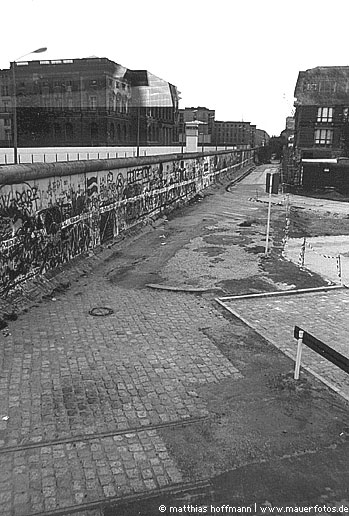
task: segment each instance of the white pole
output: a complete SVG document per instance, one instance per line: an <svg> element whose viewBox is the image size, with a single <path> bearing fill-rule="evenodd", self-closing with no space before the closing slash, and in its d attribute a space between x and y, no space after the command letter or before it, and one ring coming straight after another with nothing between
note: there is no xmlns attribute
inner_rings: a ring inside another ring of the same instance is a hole
<svg viewBox="0 0 349 516"><path fill-rule="evenodd" d="M269 199L268 208L267 227L266 237L265 252L265 256L269 255L268 254L268 247L269 239L270 225L271 209L272 181L272 175L270 172L269 187Z"/></svg>
<svg viewBox="0 0 349 516"><path fill-rule="evenodd" d="M297 343L297 352L295 368L294 375L294 379L297 380L299 379L299 374L301 361L302 349L303 337L304 333L301 329L299 332L299 337Z"/></svg>
<svg viewBox="0 0 349 516"><path fill-rule="evenodd" d="M341 255L338 255L337 258L337 266L338 274L340 281L341 286L343 286L342 275L342 268Z"/></svg>

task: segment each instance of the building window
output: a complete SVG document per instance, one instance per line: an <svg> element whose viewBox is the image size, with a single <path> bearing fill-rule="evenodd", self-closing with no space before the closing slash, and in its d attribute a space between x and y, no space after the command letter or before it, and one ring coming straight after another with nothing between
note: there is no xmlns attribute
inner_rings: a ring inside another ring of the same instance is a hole
<svg viewBox="0 0 349 516"><path fill-rule="evenodd" d="M110 137L113 142L115 138L115 127L113 123L111 123L110 128Z"/></svg>
<svg viewBox="0 0 349 516"><path fill-rule="evenodd" d="M318 88L318 84L316 83L309 83L305 84L303 90L306 91L304 90L311 91L316 91Z"/></svg>
<svg viewBox="0 0 349 516"><path fill-rule="evenodd" d="M43 107L47 109L51 107L50 101L50 97L48 96L44 96L43 94L42 99Z"/></svg>
<svg viewBox="0 0 349 516"><path fill-rule="evenodd" d="M89 101L90 109L95 110L96 110L97 106L97 97L95 96L90 96Z"/></svg>
<svg viewBox="0 0 349 516"><path fill-rule="evenodd" d="M55 140L56 138L60 138L61 136L61 128L59 124L57 123L55 123L53 127L54 131L54 136Z"/></svg>
<svg viewBox="0 0 349 516"><path fill-rule="evenodd" d="M319 107L318 109L317 118L317 122L332 122L333 118L333 108L329 107Z"/></svg>
<svg viewBox="0 0 349 516"><path fill-rule="evenodd" d="M91 139L93 140L97 140L98 138L98 125L95 123L91 123L91 129L90 127L91 133Z"/></svg>
<svg viewBox="0 0 349 516"><path fill-rule="evenodd" d="M4 127L11 127L11 119L4 119Z"/></svg>
<svg viewBox="0 0 349 516"><path fill-rule="evenodd" d="M63 99L61 95L55 95L54 98L54 107L58 109L62 109L63 105Z"/></svg>
<svg viewBox="0 0 349 516"><path fill-rule="evenodd" d="M66 123L65 128L65 135L67 140L72 140L73 136L73 125L70 123Z"/></svg>
<svg viewBox="0 0 349 516"><path fill-rule="evenodd" d="M344 122L348 122L349 120L349 109L348 107L344 107L343 110L342 119Z"/></svg>
<svg viewBox="0 0 349 516"><path fill-rule="evenodd" d="M114 110L115 112L115 108L114 97L113 95L109 95L109 103L108 107L109 111L110 112Z"/></svg>
<svg viewBox="0 0 349 516"><path fill-rule="evenodd" d="M333 130L329 129L316 129L315 132L315 144L318 145L331 145L332 143L333 134Z"/></svg>
<svg viewBox="0 0 349 516"><path fill-rule="evenodd" d="M3 111L5 112L9 112L10 110L10 102L8 101L3 101Z"/></svg>

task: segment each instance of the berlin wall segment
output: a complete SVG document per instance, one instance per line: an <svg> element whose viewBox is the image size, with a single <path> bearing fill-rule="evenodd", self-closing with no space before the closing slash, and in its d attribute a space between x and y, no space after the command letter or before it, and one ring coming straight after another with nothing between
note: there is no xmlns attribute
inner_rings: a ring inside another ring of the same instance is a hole
<svg viewBox="0 0 349 516"><path fill-rule="evenodd" d="M180 201L188 201L199 192L214 183L217 176L235 168L251 163L253 159L253 150L245 150L205 154L173 155L150 157L32 165L10 165L0 170L0 294L5 295L21 283L34 276L56 267L114 237L150 216L157 216Z"/></svg>

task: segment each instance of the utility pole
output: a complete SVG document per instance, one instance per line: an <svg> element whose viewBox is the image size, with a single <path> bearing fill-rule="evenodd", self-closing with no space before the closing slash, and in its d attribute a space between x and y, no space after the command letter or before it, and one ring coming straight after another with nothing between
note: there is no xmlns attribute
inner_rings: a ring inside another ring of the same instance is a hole
<svg viewBox="0 0 349 516"><path fill-rule="evenodd" d="M140 149L140 106L138 106L137 117L137 152L136 156L139 157Z"/></svg>

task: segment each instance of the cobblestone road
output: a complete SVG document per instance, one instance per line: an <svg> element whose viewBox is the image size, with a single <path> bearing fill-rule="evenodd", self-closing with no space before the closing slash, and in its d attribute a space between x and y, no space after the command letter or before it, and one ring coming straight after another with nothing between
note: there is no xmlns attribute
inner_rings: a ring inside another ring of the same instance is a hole
<svg viewBox="0 0 349 516"><path fill-rule="evenodd" d="M292 337L295 324L346 356L349 357L349 346L348 342L349 326L349 289L339 289L322 292L299 294L287 294L277 297L273 296L224 300L224 304L263 336L288 355L295 359L297 346L297 341ZM328 383L332 388L349 400L349 380L348 375L308 348L304 346L302 357L302 365L306 367L323 381Z"/></svg>
<svg viewBox="0 0 349 516"><path fill-rule="evenodd" d="M182 476L157 432L156 426L208 416L204 399L198 396L194 386L217 381L224 378L241 378L240 373L217 349L199 328L220 324L222 317L209 302L186 294L123 289L113 285L100 275L92 275L87 286L80 289L76 287L56 299L40 305L10 324L10 336L2 336L0 394L0 462L0 516L28 515L100 500L109 497L141 492L182 481ZM89 310L101 306L111 307L114 313L107 317L90 316Z"/></svg>
<svg viewBox="0 0 349 516"><path fill-rule="evenodd" d="M122 281L109 281L98 267L86 278L86 285L75 284L63 294L39 304L9 324L9 332L0 333L0 516L54 515L57 510L67 515L78 508L81 516L101 516L101 511L93 506L105 500L143 493L187 480L161 437L159 429L169 425L188 423L210 415L199 386L214 384L226 378L237 383L243 376L225 357L208 337L206 331L209 326L212 335L227 322L209 300L180 292L153 291L145 288L122 288ZM294 353L293 324L304 325L316 317L324 328L328 326L327 339L337 330L338 342L343 342L347 330L344 316L349 298L345 291L314 296L281 298L233 302L230 306L242 313L255 327L285 351ZM224 225L222 219L243 221L257 209L252 203L245 205L256 184L261 189L264 182L265 166L241 185L242 193L237 201L227 200L226 214L209 213L208 224L220 231ZM114 311L107 318L88 314L95 307L109 307ZM183 264L175 258L166 272L171 276ZM317 372L328 374L328 363L319 365ZM340 386L349 393L349 386L339 379ZM314 327L307 324L306 328L309 332ZM300 313L306 320L297 317Z"/></svg>

